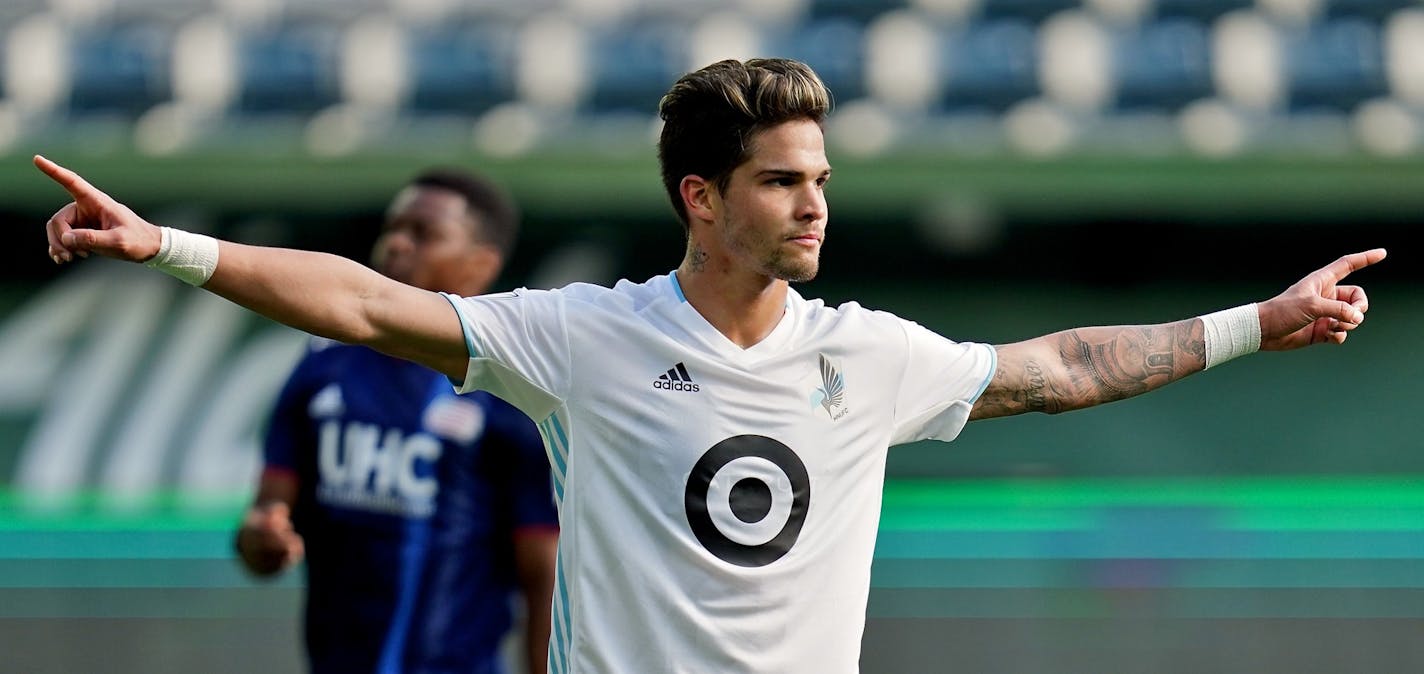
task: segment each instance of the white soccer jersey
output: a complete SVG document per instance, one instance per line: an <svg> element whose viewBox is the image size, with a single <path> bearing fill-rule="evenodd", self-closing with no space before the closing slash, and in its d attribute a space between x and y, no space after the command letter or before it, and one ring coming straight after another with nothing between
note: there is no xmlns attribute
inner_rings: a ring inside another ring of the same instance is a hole
<svg viewBox="0 0 1424 674"><path fill-rule="evenodd" d="M730 342L685 301L673 273L638 284L622 280L612 289L580 283L552 291L528 290L470 298L448 296L461 318L472 359L461 392L481 388L506 398L538 422L549 450L561 520L549 669L559 674L767 673L771 674L857 672L888 446L923 439L952 440L996 367L992 346L952 342L908 321L851 303L833 309L790 292L784 317L766 339L746 350Z"/></svg>

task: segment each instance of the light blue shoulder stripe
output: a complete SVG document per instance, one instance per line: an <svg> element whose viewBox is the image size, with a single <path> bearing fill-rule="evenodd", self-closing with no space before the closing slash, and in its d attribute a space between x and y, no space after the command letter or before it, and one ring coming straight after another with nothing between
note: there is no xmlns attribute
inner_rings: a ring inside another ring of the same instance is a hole
<svg viewBox="0 0 1424 674"><path fill-rule="evenodd" d="M442 292L441 294L451 305L456 312L457 318L460 322L462 333L464 337L468 354L470 358L478 358L480 356L476 348L473 334L457 302L458 297L450 293Z"/></svg>
<svg viewBox="0 0 1424 674"><path fill-rule="evenodd" d="M970 405L974 404L987 388L991 381L997 370L997 350L992 344L986 345L990 354L991 362L988 374L975 393L967 401Z"/></svg>

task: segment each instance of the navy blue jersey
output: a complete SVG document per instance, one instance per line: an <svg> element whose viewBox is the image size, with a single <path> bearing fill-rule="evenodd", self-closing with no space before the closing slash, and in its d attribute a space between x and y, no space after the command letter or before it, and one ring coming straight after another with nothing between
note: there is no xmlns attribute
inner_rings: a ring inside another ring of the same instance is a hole
<svg viewBox="0 0 1424 674"><path fill-rule="evenodd" d="M538 430L524 414L486 392L456 396L448 379L435 371L358 346L333 345L311 350L290 375L271 418L265 449L266 469L292 471L300 484L292 521L305 542L307 583L304 637L313 674L376 672L498 672L498 643L511 626L510 602L517 585L511 544L517 528L557 526L547 461Z"/></svg>

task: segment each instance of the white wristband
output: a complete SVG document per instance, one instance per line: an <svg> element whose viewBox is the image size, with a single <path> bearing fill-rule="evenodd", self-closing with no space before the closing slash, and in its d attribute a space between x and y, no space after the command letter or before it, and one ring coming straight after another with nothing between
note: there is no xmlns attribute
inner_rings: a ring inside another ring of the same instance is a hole
<svg viewBox="0 0 1424 674"><path fill-rule="evenodd" d="M219 248L218 240L212 237L162 226L160 250L153 258L143 264L148 267L160 270L194 286L201 286L209 280L217 267Z"/></svg>
<svg viewBox="0 0 1424 674"><path fill-rule="evenodd" d="M1209 368L1240 356L1256 352L1260 349L1261 329L1257 305L1253 303L1200 316L1204 326L1204 338L1206 363L1205 368Z"/></svg>

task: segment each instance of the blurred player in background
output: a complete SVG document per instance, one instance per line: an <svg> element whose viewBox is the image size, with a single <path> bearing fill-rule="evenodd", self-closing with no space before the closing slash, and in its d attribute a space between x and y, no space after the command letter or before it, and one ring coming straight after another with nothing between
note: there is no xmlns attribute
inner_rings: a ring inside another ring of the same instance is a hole
<svg viewBox="0 0 1424 674"><path fill-rule="evenodd" d="M1340 284L1347 275L1385 258L1381 249L1343 256L1268 300L1169 323L1078 328L1005 345L955 342L899 317L848 303L835 308L803 298L788 285L815 277L829 216L824 190L831 173L821 132L831 95L809 66L784 59L718 62L682 77L662 100L659 157L665 187L688 238L678 268L645 281L466 297L427 293L388 281L343 258L308 252L246 246L152 225L68 170L39 157L35 163L74 196L47 224L51 255L61 263L87 251L148 264L290 325L422 362L469 388L496 391L539 422L553 465L561 528L549 666L553 672L631 674L702 672L845 674L858 668L888 446L928 439L951 441L971 419L1080 409L1139 395L1249 352L1343 342L1369 308L1363 288ZM948 287L943 290L946 304L973 288Z"/></svg>
<svg viewBox="0 0 1424 674"><path fill-rule="evenodd" d="M265 466L255 499L243 520L235 541L243 563L256 575L273 575L306 558L306 650L313 673L410 672L502 673L499 645L511 626L511 602L517 589L526 600L525 653L530 672L545 672L557 530L548 463L537 429L523 413L488 393L457 395L441 373L361 347L318 339L288 379L272 414L265 447ZM517 216L511 202L490 182L459 170L433 169L419 175L394 198L373 251L373 266L387 277L425 290L469 294L484 293L496 278L516 235Z"/></svg>

